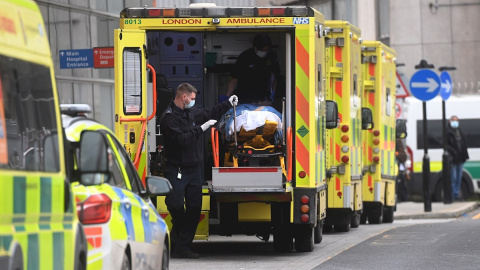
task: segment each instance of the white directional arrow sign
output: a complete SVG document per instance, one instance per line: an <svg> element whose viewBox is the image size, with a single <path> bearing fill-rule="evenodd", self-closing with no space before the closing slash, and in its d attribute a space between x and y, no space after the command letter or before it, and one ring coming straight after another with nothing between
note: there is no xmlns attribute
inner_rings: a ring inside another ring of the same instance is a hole
<svg viewBox="0 0 480 270"><path fill-rule="evenodd" d="M440 94L443 100L447 100L450 96L452 92L452 81L450 76L448 72L444 71L440 74L441 87L440 92Z"/></svg>
<svg viewBox="0 0 480 270"><path fill-rule="evenodd" d="M423 101L427 101L432 99L437 95L440 90L440 80L438 76L434 71L426 69L422 69L413 74L410 81L410 90L412 94L418 99Z"/></svg>
<svg viewBox="0 0 480 270"><path fill-rule="evenodd" d="M427 78L427 81L429 82L412 82L412 87L421 88L427 88L426 92L430 93L436 91L439 85L433 78Z"/></svg>

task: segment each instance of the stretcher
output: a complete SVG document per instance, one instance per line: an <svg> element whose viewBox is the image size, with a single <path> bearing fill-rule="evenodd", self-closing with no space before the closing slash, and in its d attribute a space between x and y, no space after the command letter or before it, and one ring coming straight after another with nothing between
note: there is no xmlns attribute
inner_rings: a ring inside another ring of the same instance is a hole
<svg viewBox="0 0 480 270"><path fill-rule="evenodd" d="M223 155L223 167L281 167L283 172L287 177L285 169L286 143L283 137L282 115L272 107L266 106L240 105L235 107L225 114L220 121L219 129L213 128L211 132L212 146L215 167L220 167L220 151ZM291 136L286 135L291 141ZM222 141L222 147L220 147L220 141ZM218 137L220 132L221 138Z"/></svg>

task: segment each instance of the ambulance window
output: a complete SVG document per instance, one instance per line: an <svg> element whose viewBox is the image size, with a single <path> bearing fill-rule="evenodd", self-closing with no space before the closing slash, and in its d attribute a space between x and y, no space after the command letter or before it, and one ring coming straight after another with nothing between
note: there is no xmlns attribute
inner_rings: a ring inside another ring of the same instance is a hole
<svg viewBox="0 0 480 270"><path fill-rule="evenodd" d="M16 170L41 171L47 171L52 172L59 171L59 156L58 139L57 133L59 129L56 123L57 116L55 107L51 72L49 67L9 57L0 56L0 168Z"/></svg>
<svg viewBox="0 0 480 270"><path fill-rule="evenodd" d="M353 106L356 107L358 106L358 97L357 80L357 74L353 74Z"/></svg>
<svg viewBox="0 0 480 270"><path fill-rule="evenodd" d="M125 48L123 54L123 110L126 115L137 115L141 114L142 108L142 64L141 60L142 56L141 54L142 52L140 48Z"/></svg>
<svg viewBox="0 0 480 270"><path fill-rule="evenodd" d="M143 185L139 184L140 180L138 174L135 169L131 160L128 156L124 149L124 148L115 138L114 143L115 141L115 146L118 150L120 158L122 162L125 166L124 165L128 178L127 182L128 181L130 181L130 186L131 184L132 191L138 194L140 190L144 190Z"/></svg>
<svg viewBox="0 0 480 270"><path fill-rule="evenodd" d="M390 95L391 93L390 88L386 88L386 115L389 116L390 116L392 108L392 104Z"/></svg>

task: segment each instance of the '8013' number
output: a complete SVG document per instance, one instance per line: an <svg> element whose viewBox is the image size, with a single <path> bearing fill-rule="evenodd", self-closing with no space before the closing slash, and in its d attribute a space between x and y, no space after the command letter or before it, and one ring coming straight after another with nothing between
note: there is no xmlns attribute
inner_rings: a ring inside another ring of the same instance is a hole
<svg viewBox="0 0 480 270"><path fill-rule="evenodd" d="M124 22L126 24L142 24L142 20L140 19L125 19Z"/></svg>

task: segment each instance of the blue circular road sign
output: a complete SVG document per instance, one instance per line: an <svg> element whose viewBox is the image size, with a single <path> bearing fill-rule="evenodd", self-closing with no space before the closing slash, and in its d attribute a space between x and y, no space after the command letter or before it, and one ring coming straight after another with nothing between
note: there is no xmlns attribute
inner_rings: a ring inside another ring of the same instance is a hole
<svg viewBox="0 0 480 270"><path fill-rule="evenodd" d="M442 71L440 75L440 79L441 85L440 90L440 94L443 100L447 100L450 96L452 93L452 82L451 77L449 73L445 71Z"/></svg>
<svg viewBox="0 0 480 270"><path fill-rule="evenodd" d="M437 96L440 90L440 80L438 76L434 71L426 69L422 69L413 74L410 81L410 90L413 95L418 99L424 101L428 101L432 99Z"/></svg>

